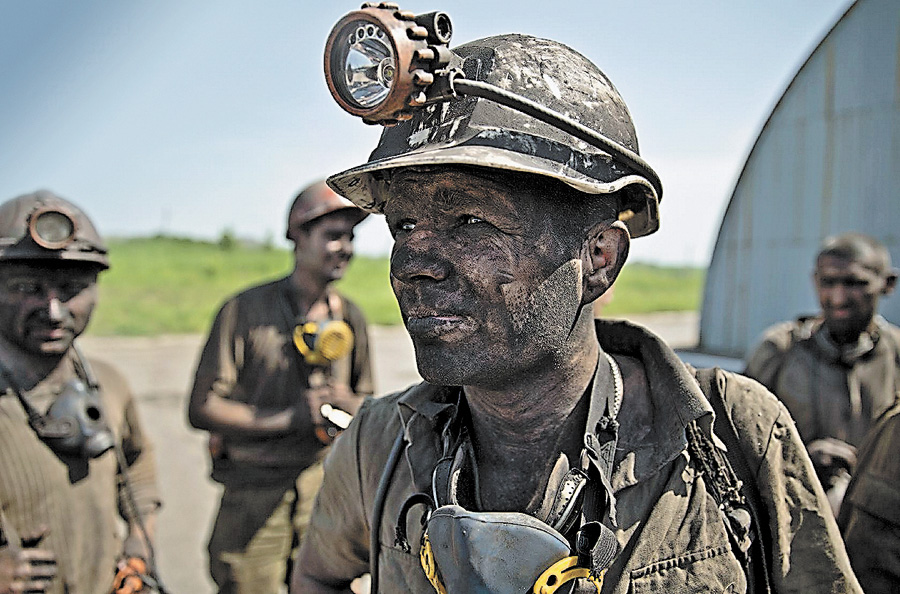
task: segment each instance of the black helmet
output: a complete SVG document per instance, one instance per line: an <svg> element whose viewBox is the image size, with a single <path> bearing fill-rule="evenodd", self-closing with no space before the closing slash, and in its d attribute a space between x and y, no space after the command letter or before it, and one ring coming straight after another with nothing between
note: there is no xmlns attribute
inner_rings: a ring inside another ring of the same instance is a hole
<svg viewBox="0 0 900 594"><path fill-rule="evenodd" d="M385 129L367 164L333 175L327 183L365 210L382 211L384 204L384 171L403 167L457 164L531 173L555 178L586 194L609 194L619 192L618 213L634 238L658 230L661 189L651 169L649 174L547 123L492 101L472 96L461 96L414 111L413 118ZM528 99L579 122L634 153L638 153L637 137L627 106L608 78L590 60L559 42L517 34L488 37L456 47L453 51L461 60L466 79L485 82Z"/></svg>
<svg viewBox="0 0 900 594"><path fill-rule="evenodd" d="M0 205L0 261L64 260L94 264L103 269L109 268L107 250L93 224L84 212L72 203L46 190L39 191L14 198Z"/></svg>

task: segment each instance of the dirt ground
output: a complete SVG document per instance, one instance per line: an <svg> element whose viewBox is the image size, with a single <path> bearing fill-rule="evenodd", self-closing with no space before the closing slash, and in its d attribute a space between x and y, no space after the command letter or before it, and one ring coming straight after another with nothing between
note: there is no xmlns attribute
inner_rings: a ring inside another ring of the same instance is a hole
<svg viewBox="0 0 900 594"><path fill-rule="evenodd" d="M146 338L104 337L85 336L79 341L86 354L115 364L128 378L139 402L139 408L148 431L154 437L160 476L160 486L165 502L159 518L156 548L161 577L171 594L204 594L216 591L207 573L206 544L221 487L209 479L205 433L189 428L186 418L186 402L197 358L205 337L194 335ZM377 389L381 394L395 391L418 381L411 343L403 327L373 327L371 331L375 355L374 366ZM650 328L677 348L689 348L697 343L698 321L696 312L654 314L629 318Z"/></svg>

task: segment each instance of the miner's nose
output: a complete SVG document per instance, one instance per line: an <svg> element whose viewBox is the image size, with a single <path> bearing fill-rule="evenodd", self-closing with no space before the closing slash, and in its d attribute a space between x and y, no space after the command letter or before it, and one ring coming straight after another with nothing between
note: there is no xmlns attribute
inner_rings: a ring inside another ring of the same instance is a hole
<svg viewBox="0 0 900 594"><path fill-rule="evenodd" d="M432 231L412 231L404 240L395 242L391 258L391 276L401 282L412 282L418 280L427 280L440 281L449 277L450 265L444 254L444 246L438 237Z"/></svg>

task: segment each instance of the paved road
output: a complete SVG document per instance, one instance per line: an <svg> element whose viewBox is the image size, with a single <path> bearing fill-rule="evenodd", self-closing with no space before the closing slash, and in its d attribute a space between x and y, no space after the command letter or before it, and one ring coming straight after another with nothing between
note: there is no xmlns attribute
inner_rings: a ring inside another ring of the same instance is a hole
<svg viewBox="0 0 900 594"><path fill-rule="evenodd" d="M190 335L149 338L100 337L86 336L79 341L86 354L114 363L129 379L139 402L139 407L148 431L155 439L161 486L165 504L159 519L157 544L160 573L171 594L207 594L215 591L207 573L206 542L221 487L209 479L205 433L189 428L186 421L186 400L203 337ZM372 332L376 384L380 393L395 391L418 381L411 342L402 327L373 327ZM697 343L697 315L693 313L664 314L631 317L633 321L646 325L676 347L691 347Z"/></svg>

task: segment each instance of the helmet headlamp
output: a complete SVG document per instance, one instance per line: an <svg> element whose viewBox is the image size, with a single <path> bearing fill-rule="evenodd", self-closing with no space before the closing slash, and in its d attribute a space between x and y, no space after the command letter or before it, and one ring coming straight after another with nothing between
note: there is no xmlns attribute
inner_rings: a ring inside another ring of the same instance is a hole
<svg viewBox="0 0 900 594"><path fill-rule="evenodd" d="M28 230L31 237L39 246L52 250L59 250L64 248L75 240L77 229L74 216L57 207L40 207L31 214L28 220Z"/></svg>
<svg viewBox="0 0 900 594"><path fill-rule="evenodd" d="M362 9L346 14L332 29L325 47L325 76L330 91L341 108L368 123L389 126L412 119L415 111L425 106L464 96L481 98L514 110L551 126L609 155L622 172L619 178L637 180L652 188L650 200L654 205L647 221L636 229L642 234L654 231L658 223L656 210L662 195L662 185L656 173L636 152L609 136L539 102L496 85L469 78L462 68L463 60L447 47L453 30L447 13L437 12L418 15L402 10L392 2L364 3Z"/></svg>
<svg viewBox="0 0 900 594"><path fill-rule="evenodd" d="M448 15L440 11L417 16L410 12L399 10L398 5L388 2L364 4L361 10L349 13L336 24L327 40L325 54L325 73L328 86L333 96L343 109L354 115L362 117L366 123L388 125L411 118L411 109L424 104L435 97L429 97L436 71L448 65L452 54L446 46L452 34L452 26Z"/></svg>

